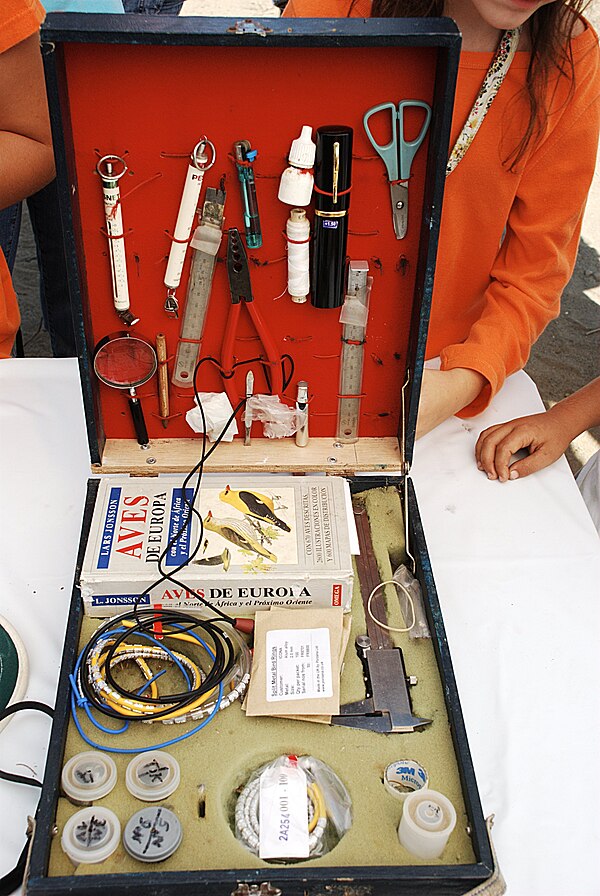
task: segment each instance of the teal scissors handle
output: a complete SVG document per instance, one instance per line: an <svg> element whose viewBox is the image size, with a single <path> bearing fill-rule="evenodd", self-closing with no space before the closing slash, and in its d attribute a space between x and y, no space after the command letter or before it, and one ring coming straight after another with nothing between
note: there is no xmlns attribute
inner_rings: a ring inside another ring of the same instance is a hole
<svg viewBox="0 0 600 896"><path fill-rule="evenodd" d="M400 180L407 180L410 176L411 166L416 153L421 145L427 132L431 119L431 108L426 102L417 100L407 100L399 102L398 111L399 149L400 171ZM424 121L420 132L414 141L405 141L404 136L404 113L406 109L411 107L415 107L424 109L426 113Z"/></svg>
<svg viewBox="0 0 600 896"><path fill-rule="evenodd" d="M396 123L398 113L396 107L393 103L387 102L375 106L366 111L363 117L363 124L367 135L373 147L382 159L386 167L389 181L394 181L398 180L398 149ZM392 138L390 142L386 144L381 144L377 143L372 134L368 123L371 117L382 110L391 110L391 128Z"/></svg>

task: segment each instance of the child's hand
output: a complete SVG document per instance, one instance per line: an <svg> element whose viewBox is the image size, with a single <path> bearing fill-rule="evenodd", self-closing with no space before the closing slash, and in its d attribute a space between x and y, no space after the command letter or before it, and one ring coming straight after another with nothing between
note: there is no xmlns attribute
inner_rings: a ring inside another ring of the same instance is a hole
<svg viewBox="0 0 600 896"><path fill-rule="evenodd" d="M575 434L557 407L547 412L520 418L490 427L482 432L476 444L475 453L478 468L486 473L489 479L497 479L501 482L524 477L540 470L556 461L565 451ZM511 456L521 449L529 449L529 456L510 464Z"/></svg>

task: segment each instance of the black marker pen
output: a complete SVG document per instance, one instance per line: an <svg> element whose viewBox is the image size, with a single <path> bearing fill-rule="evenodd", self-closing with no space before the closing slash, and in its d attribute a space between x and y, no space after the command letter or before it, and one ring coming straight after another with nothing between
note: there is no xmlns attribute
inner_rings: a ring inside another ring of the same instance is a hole
<svg viewBox="0 0 600 896"><path fill-rule="evenodd" d="M353 130L349 127L334 125L319 127L316 132L316 152L314 174L315 214L312 259L312 276L311 303L318 308L338 308L344 303L347 234L348 230L348 212L350 201Z"/></svg>

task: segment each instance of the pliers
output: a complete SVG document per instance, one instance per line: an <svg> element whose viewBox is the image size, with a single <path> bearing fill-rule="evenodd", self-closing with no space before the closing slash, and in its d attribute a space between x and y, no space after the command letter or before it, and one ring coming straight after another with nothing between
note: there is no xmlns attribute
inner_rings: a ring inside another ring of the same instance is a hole
<svg viewBox="0 0 600 896"><path fill-rule="evenodd" d="M246 252L238 228L230 228L228 232L227 269L231 298L231 303L221 350L221 371L224 381L224 386L232 407L236 408L241 397L233 382L235 368L234 347L242 302L245 304L265 353L260 352L259 359L265 369L265 374L271 394L280 394L283 390L282 358L257 308L253 298Z"/></svg>

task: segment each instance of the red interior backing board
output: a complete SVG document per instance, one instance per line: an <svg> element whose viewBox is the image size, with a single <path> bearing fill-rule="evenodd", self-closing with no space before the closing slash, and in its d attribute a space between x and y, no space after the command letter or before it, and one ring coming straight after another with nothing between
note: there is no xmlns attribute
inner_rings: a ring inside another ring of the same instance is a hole
<svg viewBox="0 0 600 896"><path fill-rule="evenodd" d="M291 208L276 199L280 177L287 164L287 152L303 125L319 126L339 123L354 128L352 195L349 216L348 258L368 261L374 279L367 329L360 425L360 436L393 436L397 435L414 287L427 154L427 138L414 159L410 178L408 236L395 239L386 169L367 138L362 121L365 111L379 103L415 99L432 103L436 58L436 49L386 48L173 47L76 44L64 45L77 188L75 196L85 257L81 287L90 318L93 342L123 327L114 309L100 178L95 170L99 157L113 153L124 157L129 169L120 182L131 308L140 321L133 329L153 342L157 333L166 334L170 377L181 323L164 313L166 263L190 155L198 140L205 134L216 147L216 164L205 174L200 206L207 186L218 187L221 176L226 176L225 228L237 227L244 233L240 188L232 155L233 142L246 138L259 153L254 166L263 238L262 248L248 250L254 299L281 352L291 354L296 369L285 396L293 404L298 380L308 380L310 397L310 435L336 436L341 344L340 309L318 310L308 303L294 305L286 291L287 275L285 224ZM192 437L184 415L193 405L193 390L170 387L172 419L166 431L159 420L156 376L140 389L150 438ZM224 236L214 277L201 354L219 357L230 300L225 260L226 240ZM106 438L134 438L124 395L97 382ZM237 361L256 356L258 344L249 316L243 310L234 350ZM215 365L203 364L197 383L200 391L222 391L222 379ZM389 112L370 122L380 143L391 140ZM408 112L406 139L415 139L422 122L422 112L412 109ZM184 304L191 254L189 249L177 295ZM255 363L255 392L268 391L260 363ZM237 391L244 396L245 366L236 372Z"/></svg>

